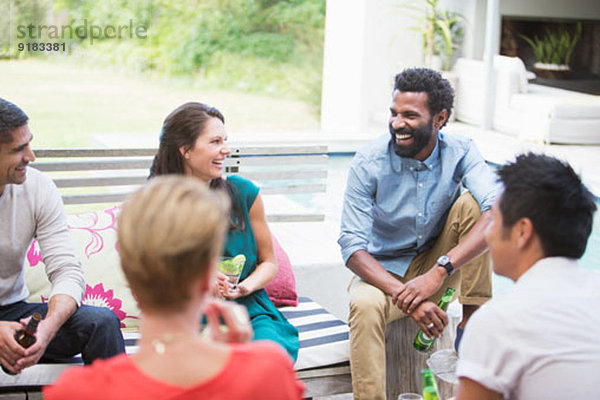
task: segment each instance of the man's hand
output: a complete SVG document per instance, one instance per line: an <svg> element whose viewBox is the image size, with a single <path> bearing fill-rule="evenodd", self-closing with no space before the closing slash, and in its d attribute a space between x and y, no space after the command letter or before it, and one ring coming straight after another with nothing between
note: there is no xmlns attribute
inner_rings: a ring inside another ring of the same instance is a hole
<svg viewBox="0 0 600 400"><path fill-rule="evenodd" d="M19 369L16 365L19 360L26 355L24 348L18 344L14 338L16 332L23 327L20 323L8 321L0 321L0 363L9 371L16 374L21 372L22 368Z"/></svg>
<svg viewBox="0 0 600 400"><path fill-rule="evenodd" d="M56 334L59 329L77 309L77 303L71 296L63 294L56 294L49 299L48 306L48 310L44 319L39 323L36 334L36 342L28 348L24 349L15 341L16 345L20 347L22 351L22 356L17 360L13 366L17 373L28 367L33 365L38 362L45 352L47 347ZM31 316L25 319L22 319L18 329L25 327Z"/></svg>
<svg viewBox="0 0 600 400"><path fill-rule="evenodd" d="M205 310L205 314L212 339L217 341L231 343L241 343L250 341L253 336L253 331L246 308L233 302L229 302L216 300L212 300L208 304ZM225 325L222 329L220 319L224 321Z"/></svg>
<svg viewBox="0 0 600 400"><path fill-rule="evenodd" d="M437 264L426 273L416 277L405 283L404 287L396 294L392 296L393 305L394 304L407 314L411 314L422 301L425 300L438 291L441 287L446 276L446 272L441 268L437 268Z"/></svg>
<svg viewBox="0 0 600 400"><path fill-rule="evenodd" d="M48 345L54 336L54 329L49 327L45 319L39 323L35 336L36 336L36 342L25 350L25 355L17 361L16 366L20 371L37 363L45 352ZM21 320L22 327L25 327L31 317Z"/></svg>
<svg viewBox="0 0 600 400"><path fill-rule="evenodd" d="M390 287L386 293L392 298L393 304L397 305L399 309L400 308L398 304L397 303L397 299L400 294L401 294L405 287L405 285L401 281L394 278L394 281L389 285Z"/></svg>
<svg viewBox="0 0 600 400"><path fill-rule="evenodd" d="M427 336L439 338L442 334L444 328L448 323L448 319L446 313L433 302L428 300L422 302L417 306L415 311L410 315L417 324L424 332Z"/></svg>

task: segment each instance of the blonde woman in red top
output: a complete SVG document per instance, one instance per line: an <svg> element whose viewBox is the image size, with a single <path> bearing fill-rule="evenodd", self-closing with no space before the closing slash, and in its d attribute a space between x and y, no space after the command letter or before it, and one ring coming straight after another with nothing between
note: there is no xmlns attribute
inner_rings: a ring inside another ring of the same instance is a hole
<svg viewBox="0 0 600 400"><path fill-rule="evenodd" d="M228 224L229 200L205 187L195 179L181 176L167 176L152 179L126 202L119 217L118 236L122 269L141 310L139 351L132 356L123 355L66 371L53 386L44 388L44 398L48 400L143 399L302 399L303 385L296 379L290 357L274 342L249 342L252 332L245 308L232 303L214 302L211 298L212 286L215 281L217 260L222 251L224 237ZM201 318L206 315L212 334L200 335ZM223 319L228 329L220 329L219 319Z"/></svg>

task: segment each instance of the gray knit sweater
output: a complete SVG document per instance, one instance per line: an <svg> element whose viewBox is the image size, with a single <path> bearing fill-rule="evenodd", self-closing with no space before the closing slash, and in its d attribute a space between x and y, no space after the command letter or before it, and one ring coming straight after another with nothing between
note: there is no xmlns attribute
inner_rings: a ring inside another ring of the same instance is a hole
<svg viewBox="0 0 600 400"><path fill-rule="evenodd" d="M8 184L0 196L0 306L27 299L29 294L25 282L24 259L33 239L37 239L48 278L52 286L51 295L64 294L71 296L79 304L84 293L85 285L81 265L75 254L73 243L69 232L61 198L53 182L40 172L32 168L27 168L27 180L22 185Z"/></svg>

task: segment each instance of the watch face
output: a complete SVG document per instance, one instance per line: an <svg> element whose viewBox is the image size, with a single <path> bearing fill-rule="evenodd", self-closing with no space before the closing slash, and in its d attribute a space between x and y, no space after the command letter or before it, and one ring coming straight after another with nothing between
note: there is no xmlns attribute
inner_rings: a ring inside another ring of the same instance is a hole
<svg viewBox="0 0 600 400"><path fill-rule="evenodd" d="M443 255L438 258L437 263L442 266L444 266L450 262L450 260L448 256L447 255Z"/></svg>

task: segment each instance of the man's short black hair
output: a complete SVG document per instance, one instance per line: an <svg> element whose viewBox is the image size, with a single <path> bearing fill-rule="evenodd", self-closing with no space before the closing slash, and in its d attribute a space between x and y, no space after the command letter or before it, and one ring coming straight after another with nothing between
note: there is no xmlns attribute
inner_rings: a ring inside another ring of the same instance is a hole
<svg viewBox="0 0 600 400"><path fill-rule="evenodd" d="M435 115L444 109L447 109L448 118L441 127L445 125L451 114L454 97L454 91L448 80L444 79L439 72L425 68L408 68L396 75L394 89L403 92L426 92L428 95L428 104L431 115Z"/></svg>
<svg viewBox="0 0 600 400"><path fill-rule="evenodd" d="M12 142L12 131L25 125L29 118L18 106L4 99L0 98L0 143L8 143Z"/></svg>
<svg viewBox="0 0 600 400"><path fill-rule="evenodd" d="M597 208L594 197L568 163L546 155L528 153L517 156L516 161L500 167L498 174L504 186L504 191L499 201L499 208L502 215L504 228L511 228L520 218L529 218L539 238L546 257L560 256L578 259L583 255L592 229L593 215Z"/></svg>

